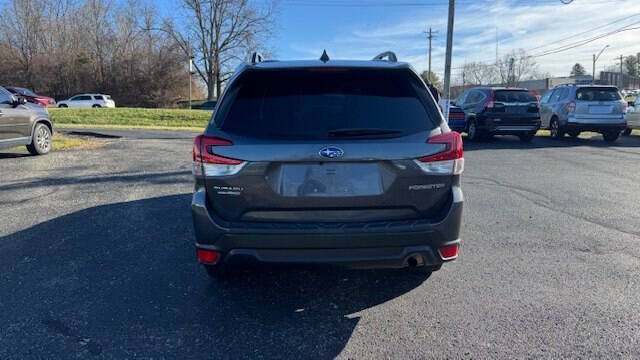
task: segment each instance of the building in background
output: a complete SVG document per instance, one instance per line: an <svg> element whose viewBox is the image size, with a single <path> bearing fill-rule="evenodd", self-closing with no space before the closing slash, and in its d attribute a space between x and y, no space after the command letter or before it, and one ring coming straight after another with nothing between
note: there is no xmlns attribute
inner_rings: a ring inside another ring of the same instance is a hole
<svg viewBox="0 0 640 360"><path fill-rule="evenodd" d="M626 74L622 74L619 72L612 72L602 71L600 74L600 79L598 82L599 84L608 85L613 85L618 86L619 89L624 89L629 90L636 89L640 89L640 78L631 76Z"/></svg>

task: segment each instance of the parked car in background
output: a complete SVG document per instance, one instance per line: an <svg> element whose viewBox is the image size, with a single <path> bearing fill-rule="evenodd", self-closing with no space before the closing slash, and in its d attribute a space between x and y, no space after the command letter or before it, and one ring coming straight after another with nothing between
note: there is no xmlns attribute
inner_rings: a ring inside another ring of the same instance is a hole
<svg viewBox="0 0 640 360"><path fill-rule="evenodd" d="M212 101L207 101L201 104L196 105L192 105L192 107L190 108L197 110L215 110L215 109L217 102L216 100L210 100Z"/></svg>
<svg viewBox="0 0 640 360"><path fill-rule="evenodd" d="M630 135L633 129L640 130L640 105L636 100L628 103L628 107L625 115L625 119L627 123L627 128L624 132L625 135Z"/></svg>
<svg viewBox="0 0 640 360"><path fill-rule="evenodd" d="M465 115L465 113L462 108L454 105L450 105L449 107L448 124L451 129L455 131L462 132L466 131L467 129Z"/></svg>
<svg viewBox="0 0 640 360"><path fill-rule="evenodd" d="M26 145L27 150L32 154L37 155L41 155L49 153L52 147L52 142L53 124L47 111L42 106L33 104L27 102L25 97L17 97L5 89L0 86L0 148L9 148L17 146Z"/></svg>
<svg viewBox="0 0 640 360"><path fill-rule="evenodd" d="M591 131L601 133L605 141L612 142L618 139L620 133L627 128L624 116L626 104L617 88L613 86L600 86L567 84L558 86L545 94L541 100L541 111L542 127L551 131L551 136L557 139L562 139L566 133L575 138L583 131Z"/></svg>
<svg viewBox="0 0 640 360"><path fill-rule="evenodd" d="M460 178L464 165L462 141L459 133L450 130L436 103L418 74L406 63L397 62L394 53L384 53L369 61L330 61L325 53L321 60L265 62L256 61L239 67L220 101L221 105L202 134L195 138L193 148L195 185L192 208L197 257L213 278L223 274L225 266L245 260L272 263L319 263L361 268L408 268L428 274L457 257L463 204Z"/></svg>
<svg viewBox="0 0 640 360"><path fill-rule="evenodd" d="M529 90L521 88L487 87L479 87L466 90L454 101L454 105L462 109L465 115L465 131L468 139L472 141L495 135L514 135L519 137L521 141L526 142L531 141L540 127L540 118L537 98Z"/></svg>
<svg viewBox="0 0 640 360"><path fill-rule="evenodd" d="M44 107L55 107L56 105L55 99L45 96L36 94L30 90L25 88L17 87L5 87L10 93L24 97L27 101L36 104L38 104Z"/></svg>
<svg viewBox="0 0 640 360"><path fill-rule="evenodd" d="M67 100L59 101L57 106L60 108L115 108L115 102L111 98L111 96L102 94L80 94L73 97Z"/></svg>

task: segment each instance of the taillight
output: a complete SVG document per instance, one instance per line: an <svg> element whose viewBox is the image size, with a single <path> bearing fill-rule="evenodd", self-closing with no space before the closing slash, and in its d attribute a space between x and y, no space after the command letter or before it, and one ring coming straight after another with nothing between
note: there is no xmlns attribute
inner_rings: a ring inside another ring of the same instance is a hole
<svg viewBox="0 0 640 360"><path fill-rule="evenodd" d="M214 148L221 146L233 146L232 142L228 140L215 137L210 137L203 135L199 135L194 139L193 150L193 174L203 176L224 176L233 175L239 172L246 164L246 162L221 156L214 153Z"/></svg>
<svg viewBox="0 0 640 360"><path fill-rule="evenodd" d="M459 244L453 244L451 245L443 246L438 249L438 252L441 258L446 261L448 260L452 260L458 257L459 248Z"/></svg>
<svg viewBox="0 0 640 360"><path fill-rule="evenodd" d="M433 136L426 141L431 144L444 144L445 148L442 152L417 159L414 161L421 169L425 173L436 175L458 175L462 173L464 169L463 147L462 138L458 132L453 131L448 133Z"/></svg>
<svg viewBox="0 0 640 360"><path fill-rule="evenodd" d="M493 109L495 104L494 102L495 96L494 92L495 91L491 90L489 92L489 97L487 102L484 107L486 109Z"/></svg>
<svg viewBox="0 0 640 360"><path fill-rule="evenodd" d="M576 109L576 103L572 101L565 103L565 108L568 113L574 113Z"/></svg>
<svg viewBox="0 0 640 360"><path fill-rule="evenodd" d="M213 265L217 263L219 260L221 256L220 252L206 249L197 249L197 257L199 262L205 264L209 265Z"/></svg>

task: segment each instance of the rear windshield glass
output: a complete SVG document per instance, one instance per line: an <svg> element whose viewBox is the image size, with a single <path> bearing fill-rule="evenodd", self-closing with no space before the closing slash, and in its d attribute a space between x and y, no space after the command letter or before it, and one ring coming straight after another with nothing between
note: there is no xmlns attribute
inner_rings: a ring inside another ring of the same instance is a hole
<svg viewBox="0 0 640 360"><path fill-rule="evenodd" d="M581 88L577 90L576 95L576 100L587 101L610 101L621 100L620 94L616 88L599 88L595 87L593 88Z"/></svg>
<svg viewBox="0 0 640 360"><path fill-rule="evenodd" d="M323 69L302 69L282 71L249 71L234 83L216 116L215 122L222 131L249 137L272 139L327 139L335 130L354 129L382 129L397 132L399 136L434 129L440 122L440 116L435 104L422 83L407 70Z"/></svg>
<svg viewBox="0 0 640 360"><path fill-rule="evenodd" d="M537 98L526 90L499 90L494 92L494 101L499 102L533 102L537 101Z"/></svg>

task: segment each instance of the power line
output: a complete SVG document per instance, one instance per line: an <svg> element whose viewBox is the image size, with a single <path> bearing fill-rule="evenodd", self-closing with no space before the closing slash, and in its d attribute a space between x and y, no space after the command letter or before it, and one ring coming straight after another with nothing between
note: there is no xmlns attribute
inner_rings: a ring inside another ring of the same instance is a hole
<svg viewBox="0 0 640 360"><path fill-rule="evenodd" d="M575 34L545 44L528 49L531 51L536 50L542 48L562 42L566 40L574 38L599 29L621 22L640 15L640 13L635 13L635 14L621 18L600 26Z"/></svg>
<svg viewBox="0 0 640 360"><path fill-rule="evenodd" d="M566 51L575 48L580 47L600 39L622 32L627 31L639 29L640 27L635 27L629 28L630 26L640 24L640 20L632 23L628 24L614 30L601 34L595 36L590 38L580 40L561 46L557 48L545 51L539 54L533 55L529 55L523 58L536 58L550 55ZM456 70L465 68L463 67L465 66L455 67ZM491 60L484 61L477 61L483 63L487 63ZM593 31L596 28L585 31L587 32ZM529 49L524 51L530 51L534 49ZM640 13L633 15L636 16L640 15Z"/></svg>

